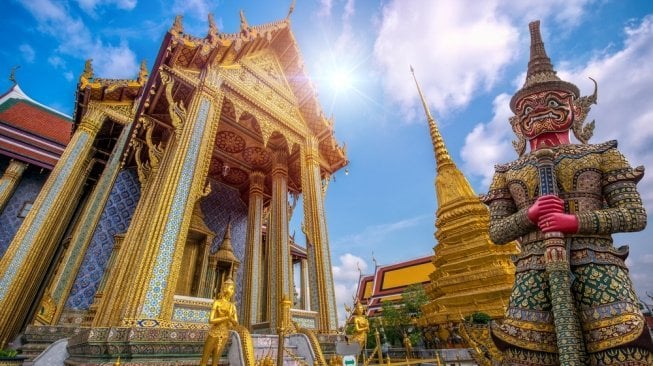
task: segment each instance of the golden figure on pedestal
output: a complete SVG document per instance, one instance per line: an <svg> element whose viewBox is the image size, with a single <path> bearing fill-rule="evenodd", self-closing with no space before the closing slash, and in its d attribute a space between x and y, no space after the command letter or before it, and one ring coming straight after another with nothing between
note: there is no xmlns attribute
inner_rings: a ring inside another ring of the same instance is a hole
<svg viewBox="0 0 653 366"><path fill-rule="evenodd" d="M367 335L369 331L369 322L365 314L365 310L362 304L357 300L351 320L354 326L353 331L349 338L349 342L355 342L359 343L362 350L365 345L367 341Z"/></svg>
<svg viewBox="0 0 653 366"><path fill-rule="evenodd" d="M406 356L406 358L411 358L413 357L412 352L413 354L413 346L410 338L407 333L404 332L403 337L403 342L405 350Z"/></svg>
<svg viewBox="0 0 653 366"><path fill-rule="evenodd" d="M212 365L217 366L220 357L229 337L229 331L238 325L237 312L235 305L231 300L235 290L235 286L232 279L228 278L224 283L216 299L213 303L209 319L211 327L204 345L200 366L206 366L209 358L212 354Z"/></svg>

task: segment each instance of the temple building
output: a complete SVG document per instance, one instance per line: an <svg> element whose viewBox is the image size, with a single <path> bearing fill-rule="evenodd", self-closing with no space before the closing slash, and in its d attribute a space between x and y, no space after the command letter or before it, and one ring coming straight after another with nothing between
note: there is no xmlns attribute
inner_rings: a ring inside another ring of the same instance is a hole
<svg viewBox="0 0 653 366"><path fill-rule="evenodd" d="M333 121L325 117L303 63L288 17L269 24L250 26L242 11L240 30L231 34L219 32L211 15L207 36L198 37L186 34L178 16L164 38L150 72L143 61L137 78L130 80L103 79L95 75L89 60L79 80L72 119L37 103L25 96L16 85L0 99L0 202L1 206L0 245L0 349L22 332L36 340L48 333L65 338L75 334L68 347L73 356L90 354L89 343L126 341L135 337L173 337L164 330L176 329L175 337L197 337L190 331L206 328L213 297L228 277L235 279L239 322L255 333L275 332L282 316L278 305L283 298L296 299L291 319L304 328L329 333L338 329L324 201L330 176L348 163L345 149L334 140ZM307 247L296 246L287 226L301 194L303 205L302 229Z"/></svg>
<svg viewBox="0 0 653 366"><path fill-rule="evenodd" d="M430 280L429 276L435 269L432 262L432 257L430 255L391 264L376 266L374 274L360 276L356 297L366 307L368 316L379 316L382 312L382 302L387 301L398 303L402 302L402 294L410 285L424 285L428 284Z"/></svg>
<svg viewBox="0 0 653 366"><path fill-rule="evenodd" d="M519 250L516 242L500 246L495 245L490 239L488 234L489 212L450 156L438 127L429 110L419 85L415 79L417 87L425 112L434 149L437 172L435 187L438 205L435 222L437 243L433 249L432 263L435 269L430 275L430 283L426 285L426 293L430 300L423 308L423 317L418 320L418 324L423 327L458 322L462 318L477 312L485 313L493 318L503 318L514 280L515 268L511 260L511 255L517 254Z"/></svg>
<svg viewBox="0 0 653 366"><path fill-rule="evenodd" d="M73 126L71 117L34 101L22 91L12 75L11 79L15 82L10 89L0 97L0 171L2 175L0 179L0 258L4 255L12 238L30 209L54 166L59 160L70 138Z"/></svg>

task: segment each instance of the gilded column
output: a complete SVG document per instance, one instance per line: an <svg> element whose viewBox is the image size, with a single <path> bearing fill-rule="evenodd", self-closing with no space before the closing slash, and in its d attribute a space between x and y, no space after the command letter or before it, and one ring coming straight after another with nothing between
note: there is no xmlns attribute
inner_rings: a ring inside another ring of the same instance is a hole
<svg viewBox="0 0 653 366"><path fill-rule="evenodd" d="M310 310L309 292L308 279L308 272L307 259L301 259L300 264L300 308L306 310Z"/></svg>
<svg viewBox="0 0 653 366"><path fill-rule="evenodd" d="M148 222L141 217L147 217L148 213L153 209L158 193L160 182L159 166L166 165L166 161L169 160L168 154L164 152L161 162L152 165L148 175L142 168L143 164L138 164L138 173L141 186L141 196L134 212L132 220L123 240L120 251L116 253L115 265L109 273L105 275L106 279L103 294L99 301L92 325L96 327L105 327L121 324L123 305L128 295L127 291L133 280L136 269L134 263L140 262L142 258L142 246L144 231L140 228ZM140 152L143 144L133 139L129 142L135 146L137 163L139 160ZM170 151L176 142L172 137L164 151Z"/></svg>
<svg viewBox="0 0 653 366"><path fill-rule="evenodd" d="M262 222L263 202L264 184L265 176L263 172L255 171L250 174L249 200L247 230L246 234L245 275L243 287L244 291L241 309L242 309L241 319L244 326L249 328L253 324L261 322L260 316L261 310L261 286L263 286L262 279L261 263L262 247Z"/></svg>
<svg viewBox="0 0 653 366"><path fill-rule="evenodd" d="M209 272L213 270L213 268L210 268L210 250L212 242L205 238L204 242L200 245L200 254L198 260L198 264L200 271L197 281L196 287L192 289L193 291L192 296L201 297L206 297L205 292L207 280L210 276ZM210 298L213 296L207 296Z"/></svg>
<svg viewBox="0 0 653 366"><path fill-rule="evenodd" d="M157 178L156 193L148 197L152 202L148 210L139 212L139 216L134 218L125 240L129 241L134 231L142 231L141 252L140 261L130 282L124 304L116 304L118 308L124 308L123 325L158 326L167 326L172 318L173 299L194 206L204 192L206 179L223 99L222 93L214 97L204 85L200 85L197 89L188 109L188 114L176 128L177 140L166 151L165 165L161 165Z"/></svg>
<svg viewBox="0 0 653 366"><path fill-rule="evenodd" d="M312 257L314 264L309 270L311 281L311 288L313 289L311 302L318 307L313 309L319 313L319 330L323 332L335 331L337 327L337 320L335 295L332 272L330 252L322 191L320 167L319 161L318 140L314 137L309 137L301 150L302 176L302 183L304 198L304 221L307 238L311 245Z"/></svg>
<svg viewBox="0 0 653 366"><path fill-rule="evenodd" d="M20 181L21 177L28 165L28 164L23 162L12 159L9 164L0 180L0 214L3 211L6 204L12 196L15 189Z"/></svg>
<svg viewBox="0 0 653 366"><path fill-rule="evenodd" d="M88 200L80 217L75 225L69 244L55 276L46 292L43 300L55 306L50 323L55 325L58 321L82 262L87 248L92 238L117 176L120 170L122 153L129 139L131 122L124 126L111 155L101 175Z"/></svg>
<svg viewBox="0 0 653 366"><path fill-rule="evenodd" d="M6 253L0 261L0 349L19 331L30 307L29 302L36 297L39 285L43 280L53 255L76 203L76 195L80 192L85 180L94 139L104 119L102 112L90 105L80 124L35 201L30 211L17 232Z"/></svg>
<svg viewBox="0 0 653 366"><path fill-rule="evenodd" d="M203 284L202 291L199 297L210 298L214 298L215 291L216 287L216 269L218 261L216 254L209 254L208 259L208 264L207 273Z"/></svg>
<svg viewBox="0 0 653 366"><path fill-rule="evenodd" d="M272 194L270 208L270 219L267 238L269 251L268 264L270 270L268 282L269 293L268 298L268 306L270 318L270 329L275 329L282 318L280 303L284 295L291 299L290 262L290 257L288 232L287 185L287 151L275 151L272 172Z"/></svg>

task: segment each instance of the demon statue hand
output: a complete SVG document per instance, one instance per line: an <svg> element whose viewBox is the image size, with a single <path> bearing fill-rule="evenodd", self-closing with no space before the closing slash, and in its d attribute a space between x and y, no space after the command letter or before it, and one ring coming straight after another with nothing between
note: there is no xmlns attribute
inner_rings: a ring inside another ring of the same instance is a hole
<svg viewBox="0 0 653 366"><path fill-rule="evenodd" d="M355 305L354 312L351 318L351 322L353 325L353 329L352 333L349 338L349 342L355 342L359 344L362 350L365 346L367 342L367 337L369 330L369 322L365 313L365 309L363 305L358 300Z"/></svg>
<svg viewBox="0 0 653 366"><path fill-rule="evenodd" d="M510 106L515 115L510 122L518 139L514 144L520 157L511 163L498 165L485 202L490 208L490 237L497 245L519 240L522 252L515 258L516 272L515 282L504 321L492 324L492 335L497 346L503 350L505 365L555 365L564 364L599 365L653 365L653 348L625 262L628 252L628 247L614 248L611 233L640 231L646 226L646 214L636 185L643 175L643 167L632 168L617 148L616 141L588 145L594 124L583 125L590 106L596 102L596 88L593 95L580 98L577 86L558 78L546 54L539 30L539 21L530 24L531 40L531 55L525 84L512 98ZM562 324L557 302L564 292L568 293L569 305L574 315L569 324ZM563 344L573 343L578 361L568 362L560 340L564 338ZM551 268L562 268L569 285L561 286L549 272ZM548 155L548 172L542 170L542 155ZM581 143L570 143L570 130ZM557 244L557 250L550 250L551 239ZM567 334L572 327L577 323L577 331ZM530 146L530 152L525 153L526 141Z"/></svg>
<svg viewBox="0 0 653 366"><path fill-rule="evenodd" d="M212 354L212 365L217 366L221 355L229 338L229 331L238 325L236 306L231 301L235 291L235 286L233 281L229 277L223 284L217 298L213 303L209 318L210 327L207 338L204 345L200 366L206 366L209 358Z"/></svg>

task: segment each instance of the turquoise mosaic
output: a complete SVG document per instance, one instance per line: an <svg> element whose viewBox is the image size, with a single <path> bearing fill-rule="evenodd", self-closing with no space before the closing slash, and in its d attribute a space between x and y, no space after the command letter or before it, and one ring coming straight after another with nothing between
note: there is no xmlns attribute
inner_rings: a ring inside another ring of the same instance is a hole
<svg viewBox="0 0 653 366"><path fill-rule="evenodd" d="M207 98L202 98L196 120L193 126L187 154L184 158L180 178L173 197L171 209L168 215L155 263L146 295L146 299L141 314L141 318L157 318L161 312L163 297L167 284L176 242L179 234L184 213L187 203L201 145L201 141L207 124L210 102Z"/></svg>
<svg viewBox="0 0 653 366"><path fill-rule="evenodd" d="M180 307L175 306L173 313L173 321L182 322L188 322L206 324L208 323L210 310L206 310L186 308Z"/></svg>
<svg viewBox="0 0 653 366"><path fill-rule="evenodd" d="M90 241L66 302L65 308L80 310L85 310L90 307L98 287L105 273L107 264L114 247L114 235L126 232L128 228L141 194L137 173L134 169L120 171L111 191L97 226Z"/></svg>
<svg viewBox="0 0 653 366"><path fill-rule="evenodd" d="M55 179L51 189L47 192L42 205L36 214L33 224L29 227L25 236L19 245L6 271L0 275L0 301L4 300L11 282L21 266L28 252L32 251L32 246L34 242L34 238L41 229L47 216L52 215L51 210L56 198L60 196L60 192L73 173L75 164L82 156L82 151L87 149L90 145L90 138L89 134L80 130L78 137L68 156L67 160L59 160L65 162Z"/></svg>

